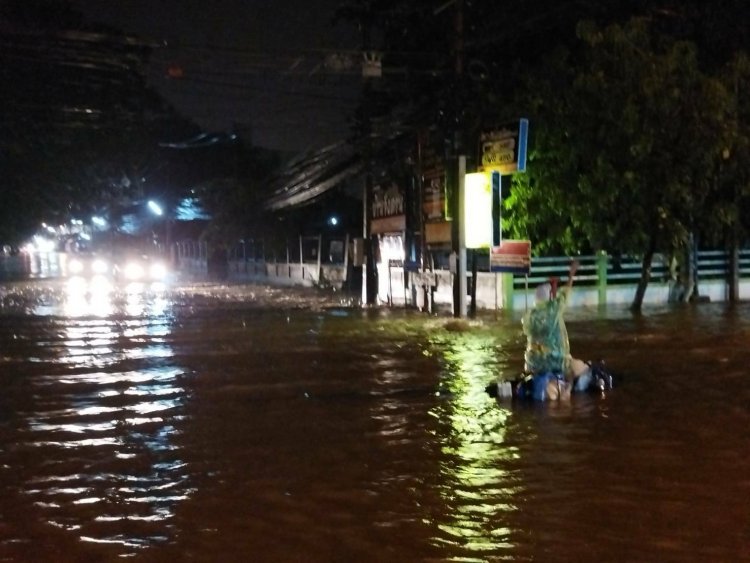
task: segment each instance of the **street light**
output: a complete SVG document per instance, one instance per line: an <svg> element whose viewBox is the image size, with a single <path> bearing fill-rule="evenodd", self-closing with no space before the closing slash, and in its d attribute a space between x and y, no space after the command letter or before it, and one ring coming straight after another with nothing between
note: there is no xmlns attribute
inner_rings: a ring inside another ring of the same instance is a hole
<svg viewBox="0 0 750 563"><path fill-rule="evenodd" d="M168 260L172 263L173 259L171 256L171 225L174 215L168 208L166 213L160 204L153 200L147 200L147 208L157 217L163 217L164 238L163 242L163 246L160 250L161 254L166 254ZM153 242L160 246L156 239Z"/></svg>
<svg viewBox="0 0 750 563"><path fill-rule="evenodd" d="M154 201L153 200L149 200L147 205L148 205L149 210L155 214L155 215L160 216L164 213L160 205Z"/></svg>

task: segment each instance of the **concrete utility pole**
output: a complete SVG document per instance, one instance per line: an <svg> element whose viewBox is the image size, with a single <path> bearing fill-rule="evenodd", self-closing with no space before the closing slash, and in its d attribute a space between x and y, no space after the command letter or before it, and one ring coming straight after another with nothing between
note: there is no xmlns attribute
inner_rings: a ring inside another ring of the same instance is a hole
<svg viewBox="0 0 750 563"><path fill-rule="evenodd" d="M463 98L461 94L463 90L463 62L464 56L463 31L463 0L455 0L455 35L454 39L455 65L454 71L456 83L455 87L454 116L455 121L453 145L455 157L451 162L453 187L452 218L452 252L455 258L455 263L453 289L453 311L454 317L462 318L466 316L467 310L467 284L466 251L464 236L465 230L463 223L464 207L464 185L466 169L465 143L463 121L461 117Z"/></svg>
<svg viewBox="0 0 750 563"><path fill-rule="evenodd" d="M456 236L453 243L457 255L456 266L456 277L454 280L454 316L460 318L466 317L467 313L467 257L465 237L465 229L463 223L464 214L466 161L466 155L460 155L456 158L457 176L456 192L458 201L454 218Z"/></svg>

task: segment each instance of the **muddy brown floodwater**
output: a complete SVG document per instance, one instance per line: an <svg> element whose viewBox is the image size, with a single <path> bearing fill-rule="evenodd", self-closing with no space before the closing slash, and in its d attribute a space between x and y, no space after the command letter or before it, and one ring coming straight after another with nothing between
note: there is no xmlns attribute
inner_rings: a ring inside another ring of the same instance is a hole
<svg viewBox="0 0 750 563"><path fill-rule="evenodd" d="M523 405L495 402L483 390L496 376L514 376L521 368L523 343L518 317L487 315L457 328L450 319L401 310L363 310L315 293L257 287L85 288L50 282L0 286L0 561L389 562L485 561L586 562L603 561L750 562L750 304L651 309L638 318L623 310L570 310L568 326L575 355L603 359L623 379L606 397L578 396L565 405Z"/></svg>

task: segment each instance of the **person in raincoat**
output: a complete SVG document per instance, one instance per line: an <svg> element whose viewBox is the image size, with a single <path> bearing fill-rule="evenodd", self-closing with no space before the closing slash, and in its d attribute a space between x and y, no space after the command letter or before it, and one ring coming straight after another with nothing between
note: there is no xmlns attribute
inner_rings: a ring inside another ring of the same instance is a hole
<svg viewBox="0 0 750 563"><path fill-rule="evenodd" d="M534 395L537 400L569 398L573 380L584 367L584 363L573 358L570 353L570 346L564 316L566 305L579 264L575 260L571 263L567 284L558 292L555 283L543 283L535 290L535 306L526 313L522 320L523 331L527 338L527 344L524 356L525 364L525 372L534 378Z"/></svg>

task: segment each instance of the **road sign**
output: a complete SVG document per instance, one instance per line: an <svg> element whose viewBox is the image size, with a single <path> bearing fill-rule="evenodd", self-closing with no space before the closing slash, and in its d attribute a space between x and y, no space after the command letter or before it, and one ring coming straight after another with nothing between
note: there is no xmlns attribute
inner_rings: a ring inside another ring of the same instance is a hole
<svg viewBox="0 0 750 563"><path fill-rule="evenodd" d="M524 172L526 167L528 128L528 119L521 119L517 122L511 123L494 129L485 131L480 134L480 170L489 171L496 171L502 174L510 174L516 172Z"/></svg>
<svg viewBox="0 0 750 563"><path fill-rule="evenodd" d="M502 272L528 275L530 271L531 259L531 243L527 240L503 240L500 245L492 248L490 254L490 270L494 272Z"/></svg>

